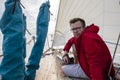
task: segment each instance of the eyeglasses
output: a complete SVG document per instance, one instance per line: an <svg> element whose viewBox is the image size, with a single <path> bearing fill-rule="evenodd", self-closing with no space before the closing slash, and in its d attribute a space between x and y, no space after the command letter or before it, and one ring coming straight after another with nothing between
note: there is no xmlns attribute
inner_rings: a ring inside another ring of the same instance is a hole
<svg viewBox="0 0 120 80"><path fill-rule="evenodd" d="M73 31L81 29L81 27L78 27L70 29L72 31Z"/></svg>

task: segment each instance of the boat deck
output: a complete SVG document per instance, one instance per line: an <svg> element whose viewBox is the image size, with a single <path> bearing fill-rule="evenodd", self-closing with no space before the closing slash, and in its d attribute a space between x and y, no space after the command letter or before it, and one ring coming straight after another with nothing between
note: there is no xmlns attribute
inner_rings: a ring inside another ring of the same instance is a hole
<svg viewBox="0 0 120 80"><path fill-rule="evenodd" d="M40 65L40 69L37 71L36 80L85 80L83 79L77 79L73 78L65 77L61 71L61 65L60 61L56 58L56 55L60 53L56 52L58 51L54 51L54 54L47 55L41 59Z"/></svg>

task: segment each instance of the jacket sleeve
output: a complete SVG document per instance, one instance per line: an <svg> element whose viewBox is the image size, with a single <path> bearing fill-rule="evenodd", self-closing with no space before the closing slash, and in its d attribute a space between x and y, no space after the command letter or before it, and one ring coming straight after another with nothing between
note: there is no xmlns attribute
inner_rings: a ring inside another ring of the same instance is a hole
<svg viewBox="0 0 120 80"><path fill-rule="evenodd" d="M101 54L101 47L99 43L99 41L98 41L92 37L90 36L87 36L83 37L83 45L84 43L83 48L86 59L87 63L88 63L90 72L90 76L91 80L104 80L103 69L102 70L103 66L103 62L104 58L103 59L103 54Z"/></svg>
<svg viewBox="0 0 120 80"><path fill-rule="evenodd" d="M73 43L72 44L72 39L69 39L65 46L64 47L63 51L65 51L69 52L70 49Z"/></svg>

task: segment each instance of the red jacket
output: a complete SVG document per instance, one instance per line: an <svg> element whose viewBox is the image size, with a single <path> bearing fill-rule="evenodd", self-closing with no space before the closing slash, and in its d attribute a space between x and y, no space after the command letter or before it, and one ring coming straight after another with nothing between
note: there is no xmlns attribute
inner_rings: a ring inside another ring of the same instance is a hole
<svg viewBox="0 0 120 80"><path fill-rule="evenodd" d="M88 26L77 39L77 48L78 54L77 52L78 56L78 60L82 68L86 74L90 79L91 80L107 80L108 76L109 69L112 59L109 51L108 48L105 43L98 34L97 34L99 30L98 26L96 26L93 24L89 26ZM113 77L115 72L113 68L112 66L111 75Z"/></svg>
<svg viewBox="0 0 120 80"><path fill-rule="evenodd" d="M72 44L75 44L75 48L76 46L76 37L73 37L69 39L65 46L63 50L69 52L70 48L71 48Z"/></svg>

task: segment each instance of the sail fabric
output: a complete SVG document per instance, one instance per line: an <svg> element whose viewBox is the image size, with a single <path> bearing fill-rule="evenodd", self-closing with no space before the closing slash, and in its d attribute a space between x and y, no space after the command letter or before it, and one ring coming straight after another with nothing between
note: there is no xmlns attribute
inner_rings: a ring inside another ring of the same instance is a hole
<svg viewBox="0 0 120 80"><path fill-rule="evenodd" d="M2 49L3 51L3 57L0 67L0 75L2 76L2 80L24 80L24 66L23 49L23 41L24 43L23 34L23 18L22 9L20 5L20 1L18 0L6 0L5 5L5 10L0 21L0 28L3 35Z"/></svg>
<svg viewBox="0 0 120 80"><path fill-rule="evenodd" d="M45 2L47 3L43 3L39 9L39 11L37 19L37 26L36 30L37 28L36 32L37 31L36 35L37 33L36 37L37 35L36 42L34 45L29 58L28 60L28 64L25 66L27 67L26 74L26 80L35 80L36 71L39 67L39 64L41 57L42 56L44 47L47 34L48 30L49 16L49 9L50 5L49 7L49 1Z"/></svg>
<svg viewBox="0 0 120 80"><path fill-rule="evenodd" d="M64 46L67 41L71 36L72 38L72 32L70 32L70 27L69 23L70 19L77 17L83 18L86 22L86 24L87 26L93 23L100 26L100 31L99 33L105 41L107 41L111 42L116 43L117 37L120 31L120 4L119 0L89 0L90 1L84 0L60 0L59 12L58 15L56 24L56 28L54 38L53 47L55 47ZM115 45L108 44L109 48L110 46L110 50L113 54ZM119 50L116 52L119 52L120 50L120 48L116 50Z"/></svg>
<svg viewBox="0 0 120 80"><path fill-rule="evenodd" d="M26 36L25 38L26 30L26 24L27 26L26 21L26 17L23 13L23 55L24 59L26 56Z"/></svg>

